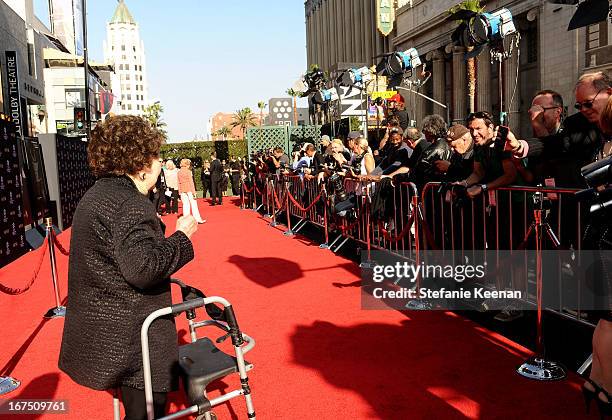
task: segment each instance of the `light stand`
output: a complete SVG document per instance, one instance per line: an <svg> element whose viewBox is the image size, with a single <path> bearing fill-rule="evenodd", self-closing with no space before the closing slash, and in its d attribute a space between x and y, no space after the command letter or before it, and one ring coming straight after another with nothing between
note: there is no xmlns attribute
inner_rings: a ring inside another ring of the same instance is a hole
<svg viewBox="0 0 612 420"><path fill-rule="evenodd" d="M559 249L560 243L549 225L543 217L543 208L544 198L543 193L537 192L534 196L535 199L539 194L540 200L539 204L534 209L534 219L529 228L522 243L526 243L533 234L536 245L536 284L537 306L537 324L536 355L527 360L517 368L517 373L522 376L531 379L542 381L560 380L566 377L566 370L556 362L545 359L544 352L542 329L542 297L543 281L542 258L542 244L545 233L551 241L555 249Z"/></svg>
<svg viewBox="0 0 612 420"><path fill-rule="evenodd" d="M417 91L410 88L399 86L395 89L402 90L404 90L415 94L420 96L424 98L445 109L446 111L446 118L449 125L450 125L451 121L450 120L450 111L449 106L437 101L434 99Z"/></svg>

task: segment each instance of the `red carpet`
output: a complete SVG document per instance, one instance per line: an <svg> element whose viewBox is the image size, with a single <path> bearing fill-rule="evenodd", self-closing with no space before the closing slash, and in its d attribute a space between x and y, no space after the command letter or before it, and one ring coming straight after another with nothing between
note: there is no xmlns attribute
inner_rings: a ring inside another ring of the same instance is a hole
<svg viewBox="0 0 612 420"><path fill-rule="evenodd" d="M360 309L359 270L353 263L324 250L302 238L287 238L252 211L242 211L228 202L220 207L209 207L198 200L206 222L195 235L196 259L176 276L212 295L224 296L234 304L241 327L257 340L257 347L246 357L256 365L251 374L255 407L259 419L460 419L585 418L577 375L559 383L536 383L514 374L514 368L529 354L527 350L452 313L426 312L367 311ZM42 315L53 303L49 264L46 259L41 272L31 291L19 296L1 295L2 343L0 353L0 368L22 381L22 387L3 398L52 398L69 400L69 415L21 416L17 419L112 419L112 399L110 395L80 387L58 370L57 363L63 320L42 321ZM27 283L39 257L33 252L0 271L0 283L15 288ZM247 418L243 400L236 399L231 403L215 409L220 419ZM67 258L57 253L62 297L66 292ZM169 233L174 229L174 217L165 217ZM216 384L222 392L237 381ZM58 237L67 248L69 231ZM180 397L173 395L173 404L182 404ZM184 338L184 325L182 321L179 326Z"/></svg>

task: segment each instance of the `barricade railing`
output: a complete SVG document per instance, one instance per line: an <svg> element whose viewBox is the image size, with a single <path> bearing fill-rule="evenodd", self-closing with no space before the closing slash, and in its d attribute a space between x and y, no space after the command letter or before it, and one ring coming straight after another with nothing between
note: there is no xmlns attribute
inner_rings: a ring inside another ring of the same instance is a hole
<svg viewBox="0 0 612 420"><path fill-rule="evenodd" d="M576 189L545 187L511 186L497 189L471 198L455 194L452 190L439 183L429 183L423 189L421 197L424 212L432 231L432 241L423 241L427 249L437 248L463 259L473 257L482 250L487 251L482 255L496 258L495 267L509 267L499 260L500 254L511 255L527 250L558 251L578 251L582 250L582 235L588 211L587 206L575 199ZM555 274L556 285L551 283L552 279L547 278L549 286L556 290L554 309L546 308L561 316L585 323L581 304L583 283L572 284L570 279ZM494 287L501 290L506 289L519 290L527 303L537 305L539 296L535 274L536 261L529 261L525 255L521 264L516 264L518 256L514 257L510 274L510 282L498 281ZM534 243L537 227L540 243ZM562 267L563 261L559 261L559 273L563 272Z"/></svg>

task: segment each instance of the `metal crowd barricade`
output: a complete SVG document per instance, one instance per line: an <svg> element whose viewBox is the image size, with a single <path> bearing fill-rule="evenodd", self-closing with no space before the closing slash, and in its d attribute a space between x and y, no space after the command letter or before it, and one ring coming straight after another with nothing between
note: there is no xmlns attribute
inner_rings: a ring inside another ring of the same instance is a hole
<svg viewBox="0 0 612 420"><path fill-rule="evenodd" d="M441 183L429 183L423 189L421 197L424 215L431 229L431 238L422 244L428 249L440 249L444 253L449 253L462 259L472 257L480 250L486 250L488 255L499 260L499 254L503 251L514 253L532 246L534 226L538 205L534 204L534 195L537 201L545 199L547 209L543 213L543 224L550 226L550 234L543 230L542 250L582 250L583 219L588 213L588 207L574 199L577 189L546 187L511 186L497 189L470 199L453 197L451 192L444 193L440 191ZM523 290L524 301L535 306L537 302L536 284L533 272L534 262L525 260L519 271L515 265L511 274L511 284L496 284L496 288L501 289L509 286L514 290ZM551 310L561 316L580 322L584 322L579 298L577 307L571 307L564 303L571 300L564 298L564 292L568 293L567 287L558 276L558 303L554 306L565 310ZM583 285L579 283L571 286L569 293L574 293L581 297Z"/></svg>

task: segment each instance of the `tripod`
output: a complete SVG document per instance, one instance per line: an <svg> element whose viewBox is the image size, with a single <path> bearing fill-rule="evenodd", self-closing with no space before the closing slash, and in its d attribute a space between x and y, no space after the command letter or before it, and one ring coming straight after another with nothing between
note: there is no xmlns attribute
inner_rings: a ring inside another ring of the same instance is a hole
<svg viewBox="0 0 612 420"><path fill-rule="evenodd" d="M542 192L537 192L534 196L534 201L538 207L534 209L534 219L527 231L523 243L526 244L531 237L535 238L536 250L536 277L537 321L536 355L527 360L517 368L517 373L522 376L531 379L542 381L560 380L566 377L565 369L557 363L546 359L544 353L542 330L542 292L543 288L542 249L544 234L550 239L555 250L560 247L560 242L543 216L545 199Z"/></svg>

